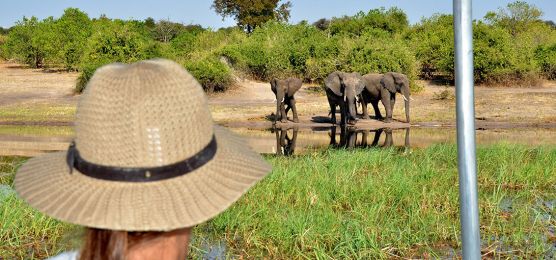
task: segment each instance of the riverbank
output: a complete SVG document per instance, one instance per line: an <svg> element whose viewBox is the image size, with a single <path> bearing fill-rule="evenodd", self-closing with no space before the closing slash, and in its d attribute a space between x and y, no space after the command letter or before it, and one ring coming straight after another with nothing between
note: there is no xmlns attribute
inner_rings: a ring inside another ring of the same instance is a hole
<svg viewBox="0 0 556 260"><path fill-rule="evenodd" d="M198 258L217 249L220 255L251 259L264 257L278 259L321 258L405 258L456 257L461 247L459 236L456 150L454 145L435 145L428 148L411 150L411 154L399 149L367 149L318 151L295 157L266 156L274 166L274 171L224 214L197 228L191 254ZM480 214L483 257L504 257L543 258L556 255L556 146L534 148L506 145L479 146L478 153ZM79 229L53 220L29 208L8 191L1 200L0 217L3 221L0 236L0 256L7 258L42 258L78 244ZM3 158L0 176L1 184L11 186L13 172L24 159Z"/></svg>

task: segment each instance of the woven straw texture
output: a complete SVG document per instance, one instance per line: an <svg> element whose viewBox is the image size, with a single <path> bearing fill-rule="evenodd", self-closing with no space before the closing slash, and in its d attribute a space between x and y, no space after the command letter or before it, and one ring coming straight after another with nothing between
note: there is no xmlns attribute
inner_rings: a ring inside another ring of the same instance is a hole
<svg viewBox="0 0 556 260"><path fill-rule="evenodd" d="M193 172L166 180L142 183L120 182L95 179L84 175L75 170L70 175L66 160L66 152L51 153L31 159L16 173L15 186L17 193L32 206L57 219L86 226L116 230L145 231L154 230L163 231L192 226L204 222L226 209L253 185L270 171L270 166L256 153L250 149L242 138L213 123L204 92L196 80L178 64L165 60L148 60L128 65L116 64L108 65L97 70L90 82L78 105L76 123L76 146L84 159L97 164L124 167L150 167L168 165L188 158L197 153L208 144L214 133L217 141L218 149L214 159Z"/></svg>

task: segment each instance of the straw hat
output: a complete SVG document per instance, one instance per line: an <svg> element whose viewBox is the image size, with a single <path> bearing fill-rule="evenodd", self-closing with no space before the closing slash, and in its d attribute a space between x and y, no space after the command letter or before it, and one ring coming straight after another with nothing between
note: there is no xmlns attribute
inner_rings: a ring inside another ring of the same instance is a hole
<svg viewBox="0 0 556 260"><path fill-rule="evenodd" d="M80 100L77 110L74 145L67 151L47 154L31 159L18 170L15 179L15 188L18 194L32 206L57 219L85 226L116 230L141 231L163 231L192 226L206 221L223 211L270 171L270 166L256 153L247 147L244 140L221 127L214 125L205 95L199 83L179 65L171 61L159 59L138 62L130 65L112 64L99 68L93 76Z"/></svg>

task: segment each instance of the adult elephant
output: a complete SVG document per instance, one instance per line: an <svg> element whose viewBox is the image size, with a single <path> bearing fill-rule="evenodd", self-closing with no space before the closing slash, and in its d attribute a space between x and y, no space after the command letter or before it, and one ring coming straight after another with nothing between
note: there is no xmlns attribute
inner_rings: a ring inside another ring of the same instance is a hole
<svg viewBox="0 0 556 260"><path fill-rule="evenodd" d="M328 76L325 80L326 93L331 110L331 122L336 125L336 107L339 106L341 115L341 125L350 124L355 124L356 120L356 109L355 105L356 97L362 92L365 87L365 83L362 76L358 73L348 73L336 71L328 75Z"/></svg>
<svg viewBox="0 0 556 260"><path fill-rule="evenodd" d="M378 106L378 101L380 100L384 106L386 111L386 118L383 120L388 123L392 121L392 116L396 99L396 93L401 93L405 103L405 108L406 120L409 124L410 120L409 112L410 98L409 80L407 76L401 73L389 72L385 74L374 74L372 73L364 75L363 78L365 81L365 88L360 97L363 109L363 117L368 119L369 117L367 109L367 104L371 103L374 109L375 113L377 119L383 119Z"/></svg>
<svg viewBox="0 0 556 260"><path fill-rule="evenodd" d="M297 78L290 77L286 79L273 79L270 81L271 89L276 97L276 112L275 121L287 122L287 114L291 108L293 112L293 122L297 123L299 122L294 95L302 86L302 80Z"/></svg>

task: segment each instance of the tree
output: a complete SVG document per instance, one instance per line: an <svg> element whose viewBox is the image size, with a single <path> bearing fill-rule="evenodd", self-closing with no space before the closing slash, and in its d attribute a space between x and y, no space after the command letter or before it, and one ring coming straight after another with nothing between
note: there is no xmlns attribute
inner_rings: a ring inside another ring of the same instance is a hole
<svg viewBox="0 0 556 260"><path fill-rule="evenodd" d="M313 27L314 26L320 30L324 31L327 30L330 24L330 20L329 20L325 18L322 18L313 23Z"/></svg>
<svg viewBox="0 0 556 260"><path fill-rule="evenodd" d="M543 22L551 27L551 28L556 29L556 23L554 21L550 20L547 20Z"/></svg>
<svg viewBox="0 0 556 260"><path fill-rule="evenodd" d="M68 8L64 10L64 14L55 22L55 30L57 46L57 58L64 66L67 70L77 69L78 64L80 59L83 55L88 38L92 35L92 23L87 14L76 8Z"/></svg>
<svg viewBox="0 0 556 260"><path fill-rule="evenodd" d="M212 7L215 9L216 13L222 16L223 18L228 17L234 17L238 25L249 33L255 28L270 20L276 19L275 20L287 22L290 16L291 1L288 1L279 5L280 0L214 0Z"/></svg>
<svg viewBox="0 0 556 260"><path fill-rule="evenodd" d="M172 22L168 20L160 20L156 25L153 32L154 34L154 38L162 42L168 42L171 40L182 31L185 29L183 24L177 23Z"/></svg>
<svg viewBox="0 0 556 260"><path fill-rule="evenodd" d="M44 66L45 57L49 51L53 49L50 44L52 39L54 38L52 33L53 17L48 18L43 21L39 21L36 17L26 18L24 16L22 20L17 22L11 29L4 47L4 51L5 55L27 64L32 67L37 68Z"/></svg>
<svg viewBox="0 0 556 260"><path fill-rule="evenodd" d="M8 34L11 29L12 28L6 28L0 27L0 35L3 35Z"/></svg>
<svg viewBox="0 0 556 260"><path fill-rule="evenodd" d="M522 1L517 1L512 3L509 3L505 9L500 8L497 12L489 12L484 16L485 20L491 24L498 25L508 30L514 36L521 32L525 31L530 23L541 21L540 19L543 15L543 13L540 9L535 6Z"/></svg>
<svg viewBox="0 0 556 260"><path fill-rule="evenodd" d="M152 29L155 27L155 20L151 17L149 17L145 19L144 23L147 28Z"/></svg>

